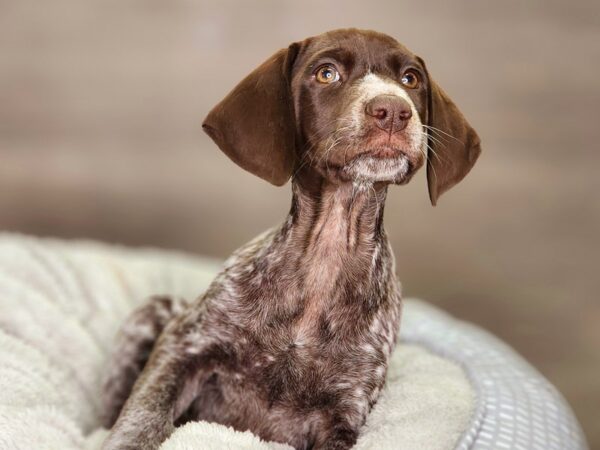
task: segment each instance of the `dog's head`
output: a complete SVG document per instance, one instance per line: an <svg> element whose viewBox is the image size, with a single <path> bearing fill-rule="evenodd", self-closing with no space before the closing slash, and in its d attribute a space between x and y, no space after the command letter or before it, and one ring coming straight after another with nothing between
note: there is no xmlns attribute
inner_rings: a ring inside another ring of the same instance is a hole
<svg viewBox="0 0 600 450"><path fill-rule="evenodd" d="M203 128L232 160L243 168L276 185L283 185L300 167L309 167L324 177L339 182L404 184L427 160L427 176L431 202L435 204L439 196L461 180L470 170L480 153L480 142L477 135L454 104L429 75L423 61L391 37L376 32L348 29L333 31L295 43L275 54L239 83L209 114L203 124Z"/></svg>

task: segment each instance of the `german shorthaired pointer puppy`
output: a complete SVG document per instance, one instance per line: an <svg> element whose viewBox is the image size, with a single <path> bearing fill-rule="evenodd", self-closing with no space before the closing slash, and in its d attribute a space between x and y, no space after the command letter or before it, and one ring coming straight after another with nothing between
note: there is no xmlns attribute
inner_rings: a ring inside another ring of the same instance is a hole
<svg viewBox="0 0 600 450"><path fill-rule="evenodd" d="M383 386L389 358L396 342L402 301L392 252L383 227L383 210L388 184L405 184L426 161L429 196L434 206L439 196L461 180L473 166L480 152L480 139L454 104L432 79L422 59L385 34L346 28L311 37L277 52L243 80L208 115L202 127L226 155L243 168L273 184L282 185L292 178L292 208L284 222L236 251L204 294L193 303L164 297L154 298L133 313L123 326L104 388L105 425L112 428L103 449L156 449L178 425L191 420L204 420L250 431L264 439L286 443L298 449L348 449L355 441Z"/></svg>

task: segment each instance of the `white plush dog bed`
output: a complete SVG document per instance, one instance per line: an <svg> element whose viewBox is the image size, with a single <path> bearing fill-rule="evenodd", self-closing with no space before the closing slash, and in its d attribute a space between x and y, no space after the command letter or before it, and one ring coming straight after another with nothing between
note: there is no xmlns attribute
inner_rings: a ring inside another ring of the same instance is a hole
<svg viewBox="0 0 600 450"><path fill-rule="evenodd" d="M98 429L99 399L99 379L116 330L128 312L148 295L164 293L194 298L208 285L218 267L216 262L168 252L152 250L131 250L94 243L48 240L5 234L0 236L0 450L39 450L98 449L107 431ZM585 440L573 415L561 396L547 381L512 350L489 334L471 325L461 322L422 302L406 300L401 330L401 341L392 358L386 386L375 408L371 413L355 448L362 449L532 449L586 449ZM224 449L290 449L285 445L263 442L248 432L241 433L216 424L193 422L180 428L162 445L161 450Z"/></svg>

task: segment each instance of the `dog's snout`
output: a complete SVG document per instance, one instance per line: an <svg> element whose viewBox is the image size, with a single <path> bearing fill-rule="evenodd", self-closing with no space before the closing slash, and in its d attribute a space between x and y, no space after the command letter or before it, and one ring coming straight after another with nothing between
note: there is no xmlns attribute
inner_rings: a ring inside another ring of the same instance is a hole
<svg viewBox="0 0 600 450"><path fill-rule="evenodd" d="M400 96L394 95L379 95L368 101L365 107L365 114L374 121L378 128L394 133L402 130L406 127L409 120L412 116L412 112L410 104Z"/></svg>

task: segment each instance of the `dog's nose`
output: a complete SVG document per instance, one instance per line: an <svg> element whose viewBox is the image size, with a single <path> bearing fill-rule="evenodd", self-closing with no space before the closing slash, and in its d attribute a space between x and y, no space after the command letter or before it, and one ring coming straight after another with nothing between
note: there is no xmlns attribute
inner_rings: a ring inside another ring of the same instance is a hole
<svg viewBox="0 0 600 450"><path fill-rule="evenodd" d="M394 133L402 130L406 127L409 120L412 116L412 111L408 102L401 97L394 95L379 95L368 101L365 107L365 114L374 121L379 128L385 131Z"/></svg>

